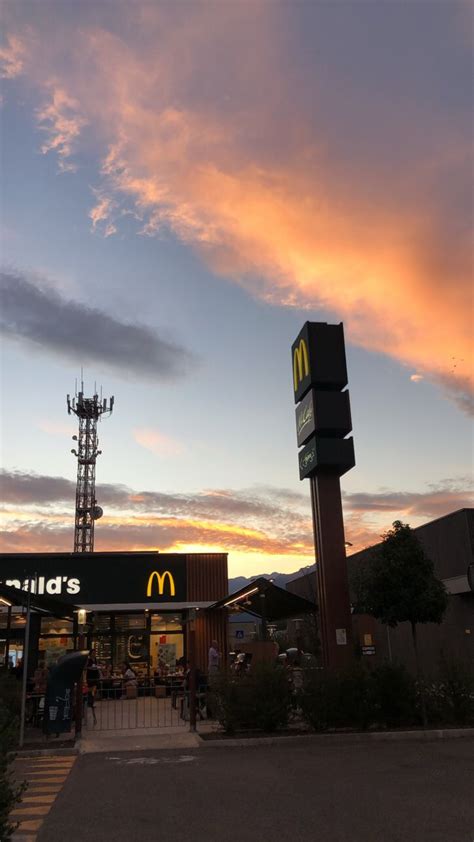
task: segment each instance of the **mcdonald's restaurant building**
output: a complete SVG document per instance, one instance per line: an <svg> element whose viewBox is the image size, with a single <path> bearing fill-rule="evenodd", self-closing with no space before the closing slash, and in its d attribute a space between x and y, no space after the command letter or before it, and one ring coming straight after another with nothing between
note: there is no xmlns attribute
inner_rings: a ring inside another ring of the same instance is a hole
<svg viewBox="0 0 474 842"><path fill-rule="evenodd" d="M209 647L212 640L217 640L221 651L226 652L226 608L213 608L214 603L225 598L228 592L227 557L226 553L169 554L154 552L95 552L90 554L56 553L0 554L0 582L7 586L31 592L33 607L30 624L29 673L37 667L45 667L67 652L85 645L96 650L98 661L116 671L124 661L130 662L138 675L143 678L149 677L161 662L173 667L179 659L189 657L190 631L193 630L196 665L205 672ZM4 603L0 612L0 665L7 660L13 665L24 656L25 609L6 608ZM49 614L34 608L35 596L39 605L45 597L59 609Z"/></svg>

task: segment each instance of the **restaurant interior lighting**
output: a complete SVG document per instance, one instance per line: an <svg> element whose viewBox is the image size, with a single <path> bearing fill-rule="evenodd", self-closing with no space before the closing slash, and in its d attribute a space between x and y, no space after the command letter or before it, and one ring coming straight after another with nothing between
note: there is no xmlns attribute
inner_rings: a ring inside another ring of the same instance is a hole
<svg viewBox="0 0 474 842"><path fill-rule="evenodd" d="M11 607L13 603L11 602L7 599L3 597L0 597L0 604L9 607Z"/></svg>

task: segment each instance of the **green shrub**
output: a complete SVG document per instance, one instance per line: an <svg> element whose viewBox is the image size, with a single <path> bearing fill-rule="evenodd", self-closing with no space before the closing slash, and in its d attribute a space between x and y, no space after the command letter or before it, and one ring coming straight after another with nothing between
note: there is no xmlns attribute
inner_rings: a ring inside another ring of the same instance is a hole
<svg viewBox="0 0 474 842"><path fill-rule="evenodd" d="M377 705L375 685L371 675L362 664L357 664L338 675L338 681L337 706L335 714L336 724L341 727L353 727L360 730L365 730L377 719Z"/></svg>
<svg viewBox="0 0 474 842"><path fill-rule="evenodd" d="M301 707L304 720L316 731L324 731L335 725L335 712L337 704L338 694L337 678L334 674L318 669L305 670L304 689L301 700Z"/></svg>
<svg viewBox="0 0 474 842"><path fill-rule="evenodd" d="M322 731L332 728L341 728L348 727L365 730L375 721L377 712L375 686L370 674L362 665L357 664L349 669L339 673L334 673L323 670L306 670L304 691L301 705L304 718L315 730Z"/></svg>
<svg viewBox="0 0 474 842"><path fill-rule="evenodd" d="M252 691L255 721L255 727L266 732L272 732L287 725L290 705L290 694L288 680L285 669L279 665L275 666L267 663L262 663L257 665L249 675Z"/></svg>
<svg viewBox="0 0 474 842"><path fill-rule="evenodd" d="M446 720L448 724L459 725L467 725L474 724L474 671L461 662L452 661L442 663L440 677L444 692L446 711Z"/></svg>
<svg viewBox="0 0 474 842"><path fill-rule="evenodd" d="M390 728L413 724L416 719L416 700L415 681L405 667L401 664L384 663L376 668L371 674L375 692L378 722Z"/></svg>
<svg viewBox="0 0 474 842"><path fill-rule="evenodd" d="M0 840L8 840L16 828L16 825L11 824L8 817L11 810L20 799L25 787L23 784L15 785L9 770L9 765L13 758L12 752L17 745L18 737L20 701L20 689L19 682L4 672L0 677Z"/></svg>
<svg viewBox="0 0 474 842"><path fill-rule="evenodd" d="M432 725L444 726L448 725L457 726L474 725L474 671L461 662L444 660L441 664L438 676L425 684L425 699L428 722Z"/></svg>
<svg viewBox="0 0 474 842"><path fill-rule="evenodd" d="M270 664L257 664L250 673L239 677L224 674L213 679L211 691L211 706L218 720L228 734L238 730L253 729L271 732L287 724L289 708L289 689L284 668Z"/></svg>

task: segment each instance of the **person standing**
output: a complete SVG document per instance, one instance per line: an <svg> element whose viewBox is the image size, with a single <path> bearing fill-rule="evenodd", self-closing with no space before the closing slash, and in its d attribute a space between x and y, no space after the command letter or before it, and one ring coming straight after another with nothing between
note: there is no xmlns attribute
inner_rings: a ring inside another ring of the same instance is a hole
<svg viewBox="0 0 474 842"><path fill-rule="evenodd" d="M209 675L218 672L220 665L221 655L218 648L218 642L215 640L213 640L209 649L208 656L208 671Z"/></svg>
<svg viewBox="0 0 474 842"><path fill-rule="evenodd" d="M89 657L86 666L87 698L87 705L92 713L94 725L96 724L97 720L95 710L95 698L100 680L100 671L97 663L95 650L91 649L89 653Z"/></svg>

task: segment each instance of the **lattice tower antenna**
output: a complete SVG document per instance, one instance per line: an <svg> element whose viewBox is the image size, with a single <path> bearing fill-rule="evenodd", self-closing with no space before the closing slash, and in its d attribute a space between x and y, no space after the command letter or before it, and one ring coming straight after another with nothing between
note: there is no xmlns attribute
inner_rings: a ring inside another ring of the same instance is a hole
<svg viewBox="0 0 474 842"><path fill-rule="evenodd" d="M109 400L100 398L95 389L93 397L88 398L84 396L84 386L81 380L81 391L75 393L75 397L71 399L67 394L67 402L68 414L74 413L79 418L79 435L71 437L77 442L77 449L70 450L77 458L77 474L76 497L74 543L74 553L93 552L94 548L94 524L103 514L102 508L97 505L95 486L96 458L102 453L98 448L97 423L101 417L112 414L114 403L113 395Z"/></svg>

